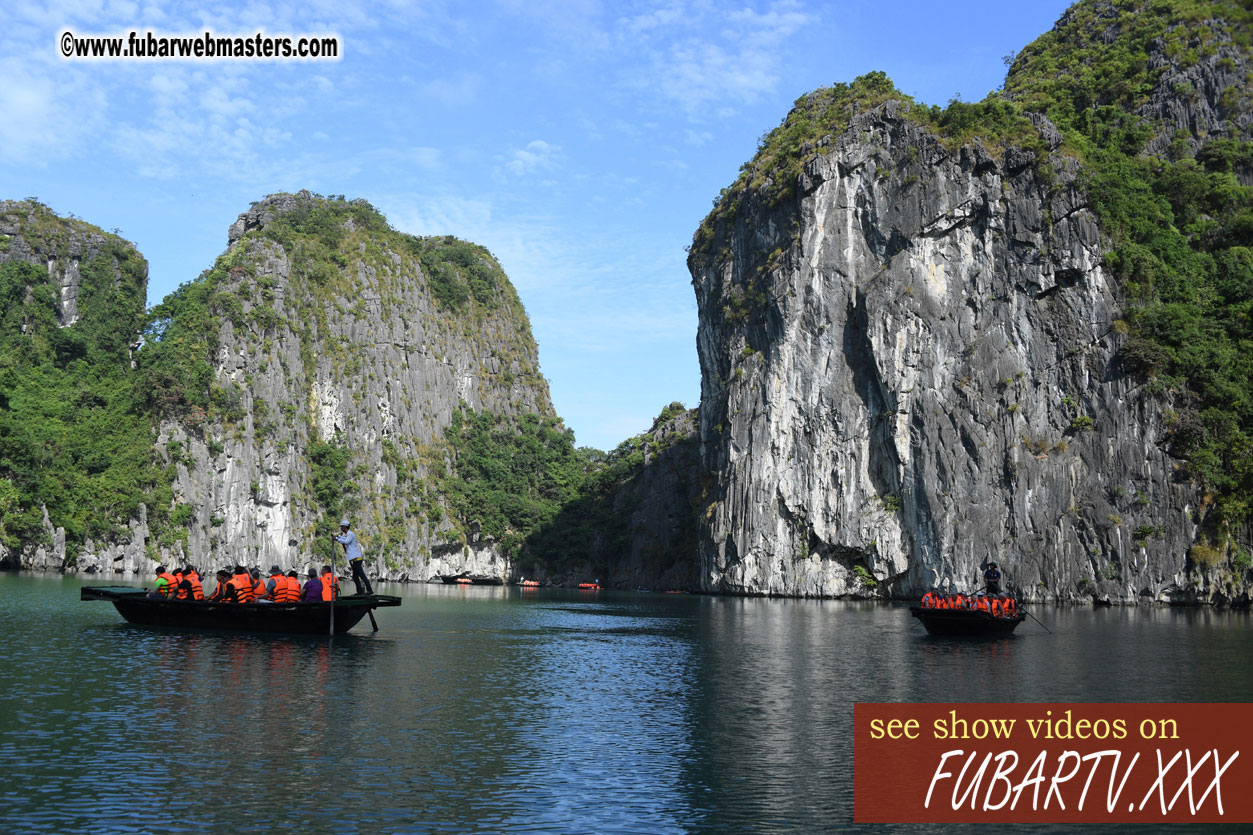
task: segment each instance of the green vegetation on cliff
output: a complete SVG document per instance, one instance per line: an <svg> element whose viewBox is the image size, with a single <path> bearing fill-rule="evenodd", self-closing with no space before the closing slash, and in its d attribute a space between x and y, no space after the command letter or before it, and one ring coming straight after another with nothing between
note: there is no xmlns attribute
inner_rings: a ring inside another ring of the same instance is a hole
<svg viewBox="0 0 1253 835"><path fill-rule="evenodd" d="M1146 154L1147 145L1168 128L1139 112L1153 113L1153 98L1168 97L1189 106L1213 106L1219 118L1234 126L1236 114L1250 112L1248 74L1219 91L1215 102L1201 102L1201 92L1184 80L1163 91L1165 73L1186 71L1206 61L1211 70L1232 74L1238 64L1250 68L1253 9L1231 0L1123 0L1077 3L1056 27L1023 50L1014 62L1004 88L1022 107L1043 112L1064 131L1084 166L1084 186L1111 245L1104 262L1120 282L1125 299L1124 321L1116 324L1128 334L1121 356L1134 371L1152 381L1151 390L1173 394L1172 452L1188 461L1188 471L1212 494L1219 528L1249 518L1253 507L1253 289L1253 189L1240 183L1253 175L1253 143L1237 133L1200 135L1173 134L1164 154Z"/></svg>
<svg viewBox="0 0 1253 835"><path fill-rule="evenodd" d="M499 541L507 555L517 560L522 573L532 575L543 569L556 573L587 565L607 575L611 562L625 555L631 546L630 509L618 506L618 491L644 468L646 446L654 456L666 447L652 438L663 425L687 411L679 403L672 403L656 418L650 431L625 440L609 454L592 448L574 446L574 435L556 419L531 414L510 418L472 410L462 404L445 434L454 466L440 480L439 489L450 498L455 520L463 532L476 522L483 533Z"/></svg>
<svg viewBox="0 0 1253 835"><path fill-rule="evenodd" d="M589 461L583 452L574 448L573 433L561 426L559 419L530 414L509 418L483 411L475 411L462 404L454 414L445 434L452 453L452 472L442 480L441 488L451 502L455 518L465 527L478 522L483 533L499 541L507 554L514 557L525 538L553 518L562 505L576 497L587 477Z"/></svg>
<svg viewBox="0 0 1253 835"><path fill-rule="evenodd" d="M0 540L9 549L53 544L42 519L45 508L52 528L65 528L67 558L72 563L86 539L107 542L139 513L141 503L164 508L170 503L169 481L153 461L153 425L136 405L129 345L139 331L143 313L147 266L131 246L79 221L60 219L45 206L31 202L17 205L17 213L35 219L21 228L32 250L43 255L67 251L69 237L98 240L97 251L79 261L78 319L66 327L59 321L56 290L47 268L16 260L0 264ZM149 521L159 528L163 516L157 511Z"/></svg>

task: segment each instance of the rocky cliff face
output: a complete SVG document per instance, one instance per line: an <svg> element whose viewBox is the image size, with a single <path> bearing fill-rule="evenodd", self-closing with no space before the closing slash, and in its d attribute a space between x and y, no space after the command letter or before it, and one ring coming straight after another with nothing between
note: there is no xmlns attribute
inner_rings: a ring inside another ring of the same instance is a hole
<svg viewBox="0 0 1253 835"><path fill-rule="evenodd" d="M58 217L47 207L31 201L0 201L0 262L23 261L46 269L48 284L52 290L58 323L64 328L80 320L79 301L115 292L123 294L130 300L130 306L142 312L146 294L146 264L140 272L123 271L118 264L132 259L141 264L143 259L129 242L79 219ZM103 258L110 264L94 281L84 281L84 267Z"/></svg>
<svg viewBox="0 0 1253 835"><path fill-rule="evenodd" d="M1247 596L1243 581L1190 574L1187 562L1207 501L1167 450L1171 404L1152 394L1119 363L1123 300L1101 261L1106 241L1082 189L1079 164L1059 148L1063 136L1044 117L1033 116L1044 151L944 142L897 101L888 101L854 115L843 130L820 139L790 195L772 183L734 193L735 209L716 212L689 260L700 311L698 347L702 371L701 433L706 467L717 479L706 505L700 543L702 582L707 589L740 593L916 596L929 586L974 589L986 561L998 561L1014 590L1030 599L1067 599L1098 594L1122 601ZM1230 123L1231 108L1215 99L1249 69L1222 46L1186 73L1198 81L1185 99L1155 95L1145 106L1194 131Z"/></svg>
<svg viewBox="0 0 1253 835"><path fill-rule="evenodd" d="M660 421L640 439L642 463L638 470L615 491L611 500L613 514L625 521L624 547L606 552L609 575L607 582L614 588L684 589L689 590L701 587L695 556L697 549L698 514L701 507L701 491L707 488L707 479L702 476L698 432L698 410L687 410Z"/></svg>
<svg viewBox="0 0 1253 835"><path fill-rule="evenodd" d="M211 314L210 409L184 411L162 424L159 444L176 467L175 503L188 508L185 542L167 543L169 550L207 568L229 563L290 568L321 561L318 543L339 520L325 517L346 512L365 546L371 571L390 578L426 580L433 575L463 571L502 575L507 566L492 544L455 525L436 490L435 477L444 467L443 432L459 403L504 414L553 412L525 314L512 287L486 250L452 239L415 239L394 232L366 205L301 194L272 196L251 207L231 228L228 249L204 280L213 284L205 296Z"/></svg>

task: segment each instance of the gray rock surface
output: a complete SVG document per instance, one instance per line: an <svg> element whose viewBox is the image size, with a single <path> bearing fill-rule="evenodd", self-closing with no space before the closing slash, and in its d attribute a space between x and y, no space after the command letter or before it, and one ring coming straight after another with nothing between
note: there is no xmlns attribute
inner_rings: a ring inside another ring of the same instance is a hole
<svg viewBox="0 0 1253 835"><path fill-rule="evenodd" d="M709 590L806 596L879 595L915 596L929 586L971 590L987 560L1000 562L1012 589L1030 599L1072 599L1100 591L1121 602L1187 595L1186 554L1194 539L1201 498L1163 447L1167 430L1163 405L1119 366L1119 300L1101 264L1102 234L1078 187L1074 162L1054 154L1055 177L1045 181L1011 149L996 153L976 143L951 152L890 102L860 116L804 169L799 198L774 207L748 195L718 240L728 257L690 260L700 313L698 346L703 376L701 422L708 470L717 474L700 541L702 581ZM755 295L761 302L747 317L735 316L736 300Z"/></svg>
<svg viewBox="0 0 1253 835"><path fill-rule="evenodd" d="M330 292L309 278L311 267L260 232L280 214L323 199L304 192L261 200L231 226L226 257L233 264L217 291L240 301L239 315L222 320L214 372L218 386L238 393L241 419L189 427L184 420L164 424L158 444L182 450L175 487L176 499L195 508L184 556L207 567L228 563L300 569L311 563L313 537L328 523L312 494L309 443L337 438L350 450L354 528L363 543L371 576L422 581L459 572L505 576L509 566L492 542L474 534L454 536L447 508L432 493L431 467L443 465L442 435L459 403L504 414L552 412L546 381L539 373L537 351L521 306L454 314L438 307L417 258L396 248L400 235L366 236L339 271L339 281ZM253 314L264 305L277 316L267 320Z"/></svg>
<svg viewBox="0 0 1253 835"><path fill-rule="evenodd" d="M854 115L846 130L800 149L820 152L804 167L793 196L775 197L786 183L752 184L731 211L713 213L712 246L695 248L689 260L699 307L698 349L702 370L701 434L704 469L717 477L705 500L700 541L702 585L709 590L807 596L916 596L928 587L973 590L987 561L999 561L1011 589L1029 599L1248 603L1248 574L1200 567L1189 558L1209 504L1167 448L1174 403L1145 389L1119 362L1122 298L1101 262L1107 241L1086 201L1076 161L1062 151L1063 134L1042 114L1029 115L1048 152L1043 164L1018 147L947 146L892 101ZM1248 137L1250 122L1249 56L1218 28L1214 39L1177 64L1161 40L1148 49L1158 80L1137 113L1159 125L1147 153L1193 153L1208 137ZM1116 21L1120 12L1098 2L1098 18ZM1119 35L1113 22L1100 40L1109 44ZM1235 538L1248 548L1248 525Z"/></svg>

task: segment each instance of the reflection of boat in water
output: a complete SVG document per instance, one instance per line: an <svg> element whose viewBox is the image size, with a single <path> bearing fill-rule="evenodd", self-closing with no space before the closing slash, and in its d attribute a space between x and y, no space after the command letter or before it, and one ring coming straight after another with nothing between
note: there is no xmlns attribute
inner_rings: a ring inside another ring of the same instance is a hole
<svg viewBox="0 0 1253 835"><path fill-rule="evenodd" d="M326 603L220 603L208 601L189 601L164 598L149 598L147 590L130 587L82 587L80 600L110 600L125 620L135 624L167 627L273 633L326 634L330 631L332 607ZM334 600L334 630L337 634L347 632L376 608L401 606L401 597L386 595L346 595Z"/></svg>
<svg viewBox="0 0 1253 835"><path fill-rule="evenodd" d="M975 609L950 609L915 606L911 606L910 611L913 616L919 619L929 634L947 636L991 636L1011 634L1026 617L1026 613L1016 607L1014 615L1007 617L997 617L986 611Z"/></svg>

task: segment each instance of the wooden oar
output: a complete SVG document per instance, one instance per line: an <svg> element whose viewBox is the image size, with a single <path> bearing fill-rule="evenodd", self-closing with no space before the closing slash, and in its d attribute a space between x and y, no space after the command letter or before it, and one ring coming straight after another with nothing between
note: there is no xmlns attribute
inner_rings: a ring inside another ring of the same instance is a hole
<svg viewBox="0 0 1253 835"><path fill-rule="evenodd" d="M1028 610L1023 610L1029 616L1035 621L1050 634L1054 634L1045 625Z"/></svg>

